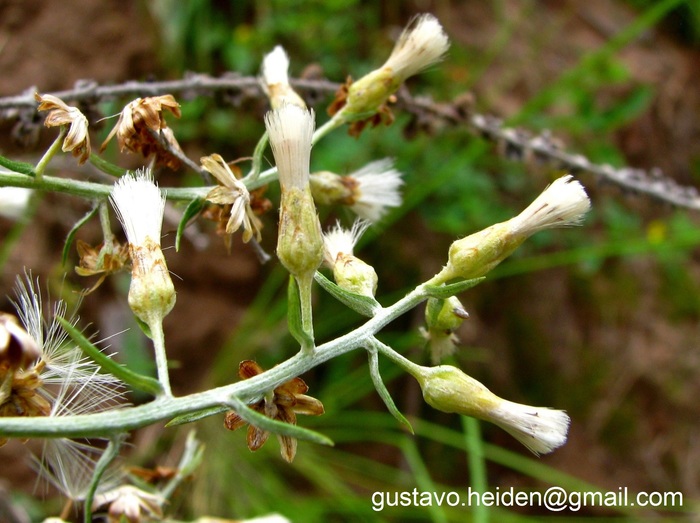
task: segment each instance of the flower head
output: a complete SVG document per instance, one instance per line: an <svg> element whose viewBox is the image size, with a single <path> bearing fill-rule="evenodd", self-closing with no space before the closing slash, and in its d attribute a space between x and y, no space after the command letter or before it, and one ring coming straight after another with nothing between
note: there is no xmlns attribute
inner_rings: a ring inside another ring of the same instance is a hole
<svg viewBox="0 0 700 523"><path fill-rule="evenodd" d="M71 152L74 157L78 158L78 164L84 164L90 157L91 149L88 132L88 120L78 108L69 106L56 96L50 95L41 95L35 92L35 100L39 102L38 111L49 111L45 121L45 127L63 126L68 125L69 129L62 146L64 152Z"/></svg>
<svg viewBox="0 0 700 523"><path fill-rule="evenodd" d="M165 197L153 181L149 171L145 170L123 176L116 182L110 199L127 236L132 264L132 279L128 297L130 306L138 318L150 325L152 321L160 321L169 313L175 303L175 292L160 245L160 236L165 203Z"/></svg>
<svg viewBox="0 0 700 523"><path fill-rule="evenodd" d="M529 206L517 216L505 222L499 223L459 240L455 241L450 247L448 263L442 271L430 281L436 284L459 278L468 279L480 277L486 274L512 253L530 236L539 231L552 228L565 227L580 224L584 215L590 208L590 202L581 184L568 175L556 180Z"/></svg>
<svg viewBox="0 0 700 523"><path fill-rule="evenodd" d="M164 112L168 111L177 118L181 117L180 106L170 94L145 98L137 98L126 105L122 111L117 123L101 146L101 151L105 149L106 145L116 134L119 145L121 151L140 153L146 158L152 154L156 154L156 160L173 169L177 169L181 162L169 149L180 151L180 147L165 120ZM161 133L166 146L159 140L156 133Z"/></svg>
<svg viewBox="0 0 700 523"><path fill-rule="evenodd" d="M84 295L90 294L99 287L108 275L118 273L129 265L130 261L128 245L119 243L103 244L93 247L78 238L76 243L76 247L79 257L79 265L75 267L75 272L80 276L88 277L89 276L100 275L98 281L89 289L81 293Z"/></svg>
<svg viewBox="0 0 700 523"><path fill-rule="evenodd" d="M432 14L424 14L413 19L402 33L389 58L382 67L373 71L356 81L349 80L336 94L336 98L329 108L329 114L345 122L352 122L349 133L357 136L368 122L377 125L382 122L389 124L394 121L387 104L404 81L409 77L418 73L441 59L449 47L449 41L441 25Z"/></svg>
<svg viewBox="0 0 700 523"><path fill-rule="evenodd" d="M0 313L0 382L8 371L25 368L40 358L41 354L36 342L19 323L15 317L6 313Z"/></svg>
<svg viewBox="0 0 700 523"><path fill-rule="evenodd" d="M469 315L457 297L453 296L446 299L429 298L427 302L425 314L426 328L421 328L421 333L426 340L426 344L431 356L432 363L436 365L444 358L453 354L459 341L455 331Z"/></svg>
<svg viewBox="0 0 700 523"><path fill-rule="evenodd" d="M296 415L300 414L317 416L324 413L323 405L320 401L304 394L308 391L308 387L302 379L297 377L275 388L272 392L256 403L248 406L267 417L286 423L296 424ZM269 436L269 432L250 425L248 429L247 436L247 446L252 451L256 451L266 442ZM281 455L288 462L292 462L296 454L297 442L295 438L288 436L278 435L281 448ZM255 361L247 360L240 363L239 368L239 376L243 379L247 379L262 373L263 369ZM233 431L247 424L239 415L232 411L226 414L224 422L226 428Z"/></svg>
<svg viewBox="0 0 700 523"><path fill-rule="evenodd" d="M389 207L398 207L402 201L400 193L400 188L403 184L401 172L393 168L393 159L385 158L370 163L349 175L343 176L327 171L312 173L310 180L312 193L316 202L326 205L338 204L348 206L361 218L376 224L386 213Z"/></svg>
<svg viewBox="0 0 700 523"><path fill-rule="evenodd" d="M0 416L65 416L91 413L115 408L123 404L123 383L110 374L104 373L98 365L83 355L82 350L68 341L68 334L54 318L63 317L74 323L76 318L67 318L65 302L59 301L54 304L51 318L45 318L41 298L29 274L25 279L18 278L14 304L23 327L38 349L39 354L33 363L13 375L8 397L0 397ZM86 443L66 438L51 438L43 442L41 459L34 458L34 462L42 477L57 486L61 491L72 499L83 499L92 479L96 462L102 450ZM110 478L118 472L109 472L106 477L106 486L112 484Z"/></svg>
<svg viewBox="0 0 700 523"><path fill-rule="evenodd" d="M279 108L286 104L295 105L306 109L305 101L290 86L288 77L289 59L286 52L282 46L277 45L273 50L264 57L261 69L262 76L261 81L262 87L269 99L273 109Z"/></svg>
<svg viewBox="0 0 700 523"><path fill-rule="evenodd" d="M314 113L294 105L285 105L279 109L268 112L265 118L265 122L269 135L270 143L278 169L281 192L280 224L278 233L277 254L281 262L290 273L297 278L310 279L323 260L323 244L321 228L309 184L309 170L311 143L314 125Z"/></svg>
<svg viewBox="0 0 700 523"><path fill-rule="evenodd" d="M378 281L378 277L373 267L353 255L354 246L370 224L361 220L356 220L350 229L343 229L339 223L333 228L324 234L324 259L327 266L333 270L334 278L338 286L353 293L374 297Z"/></svg>
<svg viewBox="0 0 700 523"><path fill-rule="evenodd" d="M484 385L452 366L443 365L430 368L422 367L420 372L415 375L421 386L424 398L429 405L443 412L454 413L470 416L492 422L508 432L535 454L548 453L563 445L566 441L570 419L564 411L518 404L500 398L487 389Z"/></svg>
<svg viewBox="0 0 700 523"><path fill-rule="evenodd" d="M211 173L223 185L213 189L207 194L206 199L215 204L224 205L231 205L230 217L225 228L226 234L233 234L242 226L244 230L243 235L243 241L247 243L252 238L254 233L258 243L261 239L261 231L262 223L251 208L251 200L249 192L245 185L237 178L220 155L213 154L200 160L204 169Z"/></svg>
<svg viewBox="0 0 700 523"><path fill-rule="evenodd" d="M166 503L166 499L159 494L151 493L130 485L123 485L96 496L93 504L93 508L108 507L108 523L138 523L155 520L159 520L163 517L162 506Z"/></svg>

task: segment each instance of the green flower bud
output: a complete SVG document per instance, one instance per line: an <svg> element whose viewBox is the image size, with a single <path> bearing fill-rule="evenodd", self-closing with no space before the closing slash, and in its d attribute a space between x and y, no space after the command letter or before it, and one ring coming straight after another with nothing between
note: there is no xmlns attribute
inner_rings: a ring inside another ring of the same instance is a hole
<svg viewBox="0 0 700 523"><path fill-rule="evenodd" d="M511 402L498 397L479 382L452 366L444 365L430 368L420 367L420 371L414 371L414 375L419 382L426 402L437 410L470 416L492 422L508 432L535 454L549 453L566 442L570 420L566 412L547 408L529 406Z"/></svg>

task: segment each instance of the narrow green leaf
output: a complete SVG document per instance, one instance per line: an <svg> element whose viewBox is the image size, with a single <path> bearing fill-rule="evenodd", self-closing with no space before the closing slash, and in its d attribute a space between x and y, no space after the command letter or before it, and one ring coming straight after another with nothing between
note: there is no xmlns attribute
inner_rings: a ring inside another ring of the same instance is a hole
<svg viewBox="0 0 700 523"><path fill-rule="evenodd" d="M155 395L159 395L162 391L162 386L158 381L150 377L136 373L106 355L86 338L81 331L63 317L57 316L55 318L78 346L86 355L99 365L106 372L120 379L134 388Z"/></svg>
<svg viewBox="0 0 700 523"><path fill-rule="evenodd" d="M314 345L314 341L304 329L303 327L301 311L301 304L298 286L294 277L290 275L288 289L288 327L291 334L299 343L302 347Z"/></svg>
<svg viewBox="0 0 700 523"><path fill-rule="evenodd" d="M228 411L231 408L224 406L217 406L176 416L164 426L169 427L191 423L215 415Z"/></svg>
<svg viewBox="0 0 700 523"><path fill-rule="evenodd" d="M25 162L14 161L0 155L0 165L14 172L34 177L36 176L33 165Z"/></svg>
<svg viewBox="0 0 700 523"><path fill-rule="evenodd" d="M201 212L205 204L205 200L197 198L192 200L188 205L179 223L176 235L175 244L176 252L178 252L180 247L180 242L185 229L191 220Z"/></svg>
<svg viewBox="0 0 700 523"><path fill-rule="evenodd" d="M100 157L93 153L91 153L89 159L90 161L96 168L105 173L115 177L120 177L124 175L127 171L127 170L109 162Z"/></svg>
<svg viewBox="0 0 700 523"><path fill-rule="evenodd" d="M454 283L442 285L426 285L425 288L426 293L432 297L440 299L446 299L475 286L483 281L486 277L481 277L479 278L469 279Z"/></svg>
<svg viewBox="0 0 700 523"><path fill-rule="evenodd" d="M84 217L77 221L69 232L66 238L62 254L62 264L65 265L70 249L74 240L75 236L80 228L92 218L97 212L99 208L99 203L96 202L91 210L86 213Z"/></svg>
<svg viewBox="0 0 700 523"><path fill-rule="evenodd" d="M319 444L330 446L334 446L333 441L326 436L314 431L295 425L274 420L249 408L247 404L232 396L227 402L232 409L246 422L260 429L265 430L271 433L290 437Z"/></svg>
<svg viewBox="0 0 700 523"><path fill-rule="evenodd" d="M370 375L374 384L375 388L389 411L394 417L398 421L406 426L413 435L414 432L413 427L407 419L403 415L396 406L380 375L379 368L379 360L377 350L368 350Z"/></svg>
<svg viewBox="0 0 700 523"><path fill-rule="evenodd" d="M358 313L368 317L373 317L378 310L382 308L378 301L372 297L358 294L343 289L319 272L315 272L315 281L325 290L339 301Z"/></svg>

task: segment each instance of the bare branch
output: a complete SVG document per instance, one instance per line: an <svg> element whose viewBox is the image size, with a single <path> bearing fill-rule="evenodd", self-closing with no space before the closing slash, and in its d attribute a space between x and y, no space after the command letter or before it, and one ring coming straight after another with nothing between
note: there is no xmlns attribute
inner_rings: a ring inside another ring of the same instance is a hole
<svg viewBox="0 0 700 523"><path fill-rule="evenodd" d="M549 132L534 134L522 129L507 128L497 117L472 112L471 105L459 100L450 103L438 103L426 97L412 97L407 89L402 89L398 96L397 105L407 112L412 114L420 126L431 127L438 122L467 128L473 133L494 143L505 156L513 160L526 161L534 159L573 173L587 172L626 191L648 196L658 201L693 210L700 210L700 194L695 187L681 185L658 169L647 170L630 167L616 168L612 166L595 164L582 155L566 152ZM209 95L220 92L254 98L264 97L257 77L247 77L231 74L216 78L201 74L189 74L180 80L153 82L140 82L132 81L117 85L100 85L94 82L82 81L74 89L51 93L65 101L76 102L92 102L121 97L138 97L174 94L184 98ZM34 98L35 88L31 88L20 95L0 98L0 113L11 114L12 110L33 109L37 107ZM297 79L291 81L294 87L307 95L327 95L336 91L340 84L324 80Z"/></svg>

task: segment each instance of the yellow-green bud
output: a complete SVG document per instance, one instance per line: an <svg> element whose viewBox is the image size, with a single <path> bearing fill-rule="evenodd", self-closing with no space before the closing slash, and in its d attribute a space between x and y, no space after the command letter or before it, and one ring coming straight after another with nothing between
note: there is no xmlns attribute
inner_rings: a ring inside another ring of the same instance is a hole
<svg viewBox="0 0 700 523"><path fill-rule="evenodd" d="M129 244L130 255L132 263L132 278L128 296L128 304L136 316L145 323L150 325L151 321L164 318L174 307L176 300L176 293L160 245L148 238L140 245Z"/></svg>
<svg viewBox="0 0 700 523"><path fill-rule="evenodd" d="M430 352L432 364L437 364L445 357L453 354L459 341L454 332L469 315L462 305L458 298L453 296L447 299L430 298L427 302L425 314L426 328L420 330L427 342L427 347Z"/></svg>
<svg viewBox="0 0 700 523"><path fill-rule="evenodd" d="M365 119L375 113L400 86L407 78L420 72L441 59L449 47L449 41L441 25L433 15L425 14L413 19L404 30L395 45L390 56L382 67L371 72L349 86L346 103L341 112L342 116L348 121Z"/></svg>
<svg viewBox="0 0 700 523"><path fill-rule="evenodd" d="M530 236L536 232L552 228L573 226L580 224L585 214L590 208L590 202L581 184L568 175L558 179L549 186L519 215L507 221L494 225L455 242L450 246L448 264L431 282L435 284L443 283L456 278L470 279L480 277L489 272L504 259L509 256Z"/></svg>
<svg viewBox="0 0 700 523"><path fill-rule="evenodd" d="M419 382L426 402L438 410L449 413L456 413L482 419L496 424L516 438L535 454L548 453L561 446L566 442L570 420L565 412L548 408L528 406L508 401L498 397L478 381L452 366L444 365L430 368L420 367L420 371L414 371L414 375Z"/></svg>
<svg viewBox="0 0 700 523"><path fill-rule="evenodd" d="M129 243L129 250L132 262L132 278L128 298L129 305L136 316L142 321L150 326L153 322L160 322L172 309L176 300L175 290L160 246L160 236L165 204L165 198L153 181L149 171L138 171L134 174L127 174L116 182L111 196L111 200L124 229Z"/></svg>
<svg viewBox="0 0 700 523"><path fill-rule="evenodd" d="M347 177L346 177L327 171L321 171L310 174L310 186L314 200L317 204L324 205L349 204L353 203L353 186L358 184Z"/></svg>
<svg viewBox="0 0 700 523"><path fill-rule="evenodd" d="M323 242L320 224L309 188L303 189L292 188L282 192L277 250L277 254L284 267L294 276L299 278L314 273L323 261Z"/></svg>
<svg viewBox="0 0 700 523"><path fill-rule="evenodd" d="M377 288L378 278L376 273L372 266L353 255L353 250L355 245L369 225L367 221L356 220L350 229L343 229L338 222L334 228L323 235L324 247L324 258L327 266L333 270L334 278L337 285L350 292L370 297L374 297Z"/></svg>

